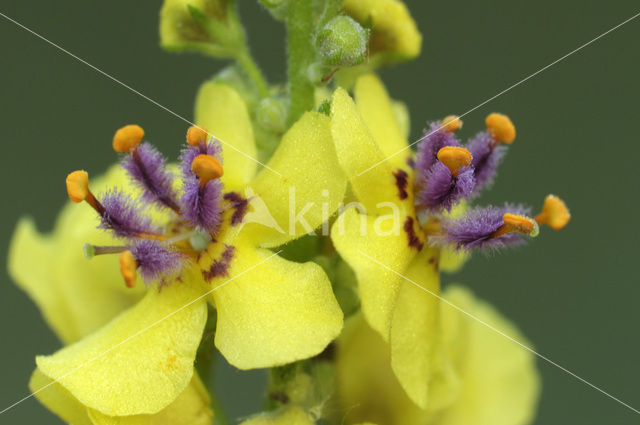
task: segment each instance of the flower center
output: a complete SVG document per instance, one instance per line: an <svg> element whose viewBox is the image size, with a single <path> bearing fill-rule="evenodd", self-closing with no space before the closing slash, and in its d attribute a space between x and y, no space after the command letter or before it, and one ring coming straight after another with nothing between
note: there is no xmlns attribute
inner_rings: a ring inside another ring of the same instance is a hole
<svg viewBox="0 0 640 425"><path fill-rule="evenodd" d="M89 188L89 177L87 172L80 170L70 173L66 178L67 191L70 199L77 203L86 201L100 216L100 228L110 231L117 237L123 240L123 244L116 246L96 246L86 243L83 248L86 258L107 254L120 254L120 270L127 287L134 287L139 273L146 284L157 283L160 287L175 279L188 264L196 263L202 251L214 243L222 225L224 211L230 210L228 224L232 226L241 223L248 206L248 201L236 192L223 193L223 185L220 179L223 173L220 144L200 127L190 127L186 137L187 143L180 154L182 190L175 190L175 177L166 165L164 157L148 142L143 142L144 130L136 125L127 125L116 132L113 139L113 147L116 152L124 154L120 164L127 172L134 185L141 190L141 195L135 198L115 188L108 190L100 196L95 196ZM202 270L203 277L225 275L234 252L234 247L223 245L219 259L214 260L213 269ZM150 207L167 213L166 223L160 226L148 215Z"/></svg>

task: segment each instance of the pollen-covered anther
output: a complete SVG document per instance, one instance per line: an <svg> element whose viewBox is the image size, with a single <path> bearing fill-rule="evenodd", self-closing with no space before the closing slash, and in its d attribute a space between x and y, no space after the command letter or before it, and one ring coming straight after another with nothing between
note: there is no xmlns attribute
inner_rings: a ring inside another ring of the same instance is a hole
<svg viewBox="0 0 640 425"><path fill-rule="evenodd" d="M472 155L467 149L459 147L447 146L439 150L437 154L438 160L444 164L451 172L454 177L459 175L460 169L470 165L472 161Z"/></svg>
<svg viewBox="0 0 640 425"><path fill-rule="evenodd" d="M68 195L71 200L76 203L79 203L85 200L89 195L89 182L88 173L83 170L77 170L67 175L66 181L66 186Z"/></svg>
<svg viewBox="0 0 640 425"><path fill-rule="evenodd" d="M207 139L209 138L207 130L199 126L191 126L188 130L186 136L187 143L192 146L199 146L202 142L202 144L206 143Z"/></svg>
<svg viewBox="0 0 640 425"><path fill-rule="evenodd" d="M557 231L563 229L570 220L571 216L569 211L562 199L554 195L548 195L545 199L542 209L542 212L535 217L535 221L539 224L545 224Z"/></svg>
<svg viewBox="0 0 640 425"><path fill-rule="evenodd" d="M131 251L127 250L122 253L119 258L121 275L123 276L125 283L128 288L132 288L136 286L137 273L136 268L137 270L138 265Z"/></svg>
<svg viewBox="0 0 640 425"><path fill-rule="evenodd" d="M116 152L123 153L127 153L140 144L144 136L144 130L140 126L133 124L127 125L117 130L113 138L113 148Z"/></svg>
<svg viewBox="0 0 640 425"><path fill-rule="evenodd" d="M516 130L514 125L508 116L500 113L491 113L486 117L485 121L488 131L496 142L510 144L513 142L516 136Z"/></svg>
<svg viewBox="0 0 640 425"><path fill-rule="evenodd" d="M463 124L462 120L457 116L455 115L449 115L442 120L442 128L447 132L452 133L462 128Z"/></svg>
<svg viewBox="0 0 640 425"><path fill-rule="evenodd" d="M78 203L85 201L90 205L101 215L104 213L104 208L89 189L89 180L88 173L83 170L77 170L67 175L66 180L66 186L68 195L71 201Z"/></svg>
<svg viewBox="0 0 640 425"><path fill-rule="evenodd" d="M201 154L192 160L191 169L198 177L200 182L200 186L203 186L211 180L219 178L223 175L223 169L221 163L214 157L209 155Z"/></svg>
<svg viewBox="0 0 640 425"><path fill-rule="evenodd" d="M538 235L539 231L538 223L532 218L522 215L510 213L504 213L503 218L504 224L493 233L490 237L495 238L510 233L520 233L534 237Z"/></svg>

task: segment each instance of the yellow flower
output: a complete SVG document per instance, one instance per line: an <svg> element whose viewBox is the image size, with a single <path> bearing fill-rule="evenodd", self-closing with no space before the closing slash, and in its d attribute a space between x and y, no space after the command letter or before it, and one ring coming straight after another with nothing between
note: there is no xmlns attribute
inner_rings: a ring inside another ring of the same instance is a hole
<svg viewBox="0 0 640 425"><path fill-rule="evenodd" d="M159 415L174 404L193 406L180 400L194 378L193 363L207 317L207 301L217 309L216 346L231 364L242 369L280 365L317 355L339 334L342 327L342 313L333 295L330 282L319 265L312 263L299 264L282 259L269 250L307 233L308 229L302 222L290 220L289 213L296 217L302 214L311 228L317 228L337 206L344 196L346 180L337 163L327 116L313 112L307 113L287 132L266 168L258 170L254 161L256 150L247 108L238 94L228 86L206 82L197 97L196 121L223 141L224 174L221 179L226 192L233 192L248 203L247 217L253 213L254 220L242 220L230 206L223 215L223 221L213 240L198 256L192 267L183 271L179 279L147 293L141 301L95 332L52 355L37 357L37 374L57 383L37 394L45 395L49 388L58 387L87 409L92 420L98 417L116 417L118 421L128 421L141 415ZM21 280L33 280L34 293L48 283L49 275L33 276L23 269ZM276 226L262 225L260 206L266 206ZM61 234L59 244L72 244L79 250L78 241ZM91 288L94 276L88 268L83 281ZM23 257L23 263L33 265L39 258ZM296 199L290 211L288 197L294 190ZM55 317L58 311L51 309L49 314Z"/></svg>
<svg viewBox="0 0 640 425"><path fill-rule="evenodd" d="M11 242L8 261L8 271L13 279L36 303L48 324L64 344L72 343L102 326L122 311L134 305L144 294L143 287L128 289L121 283L117 257L109 256L98 257L89 263L84 257L81 247L88 240L100 245L110 245L115 243L115 239L105 232L96 228L95 212L88 208L80 208L69 202L61 211L52 235L39 235L31 218L23 218L18 223ZM128 183L123 170L114 166L104 177L95 180L95 190L104 191L109 185L116 184L132 194L136 192Z"/></svg>
<svg viewBox="0 0 640 425"><path fill-rule="evenodd" d="M69 204L64 207L59 217L52 235L39 236L31 219L22 219L18 224L12 240L9 256L9 272L18 285L25 290L39 307L47 322L64 344L72 343L93 332L136 303L144 296L144 286L131 289L125 287L119 274L117 257L101 256L90 262L85 258L80 248L87 239L106 246L116 241L108 234L95 228L95 212ZM40 401L66 421L75 425L90 424L163 424L170 418L182 418L189 424L210 424L213 414L209 408L209 397L195 372L190 383L173 402L154 415L138 415L119 417L111 417L86 407L63 386L37 369L32 375L29 387ZM114 183L135 194L137 190L128 185L124 171L118 167L113 167L101 179L96 179L94 187L101 191ZM34 267L34 261L38 262L38 267Z"/></svg>
<svg viewBox="0 0 640 425"><path fill-rule="evenodd" d="M388 425L420 424L427 425L518 425L529 423L533 418L540 390L540 384L533 355L506 338L450 306L443 303L440 308L441 319L446 350L452 358L455 371L459 378L459 390L451 401L438 409L419 409L405 394L389 366L390 352L388 345L359 316L349 320L339 341L337 359L338 397L343 408L348 409L345 424L366 421ZM475 298L469 291L461 287L450 287L444 293L445 299L519 341L525 341L517 329L488 304Z"/></svg>
<svg viewBox="0 0 640 425"><path fill-rule="evenodd" d="M343 7L347 14L364 25L370 24L372 32L370 39L370 51L371 55L380 54L385 56L385 60L394 59L411 59L416 57L420 54L422 37L405 4L398 0L345 0Z"/></svg>
<svg viewBox="0 0 640 425"><path fill-rule="evenodd" d="M407 163L412 154L395 115L393 104L379 79L373 75L365 75L357 80L354 90L356 102L341 88L332 95L331 128L340 164L347 175L356 198L367 211L362 215L357 208L348 208L332 226L331 235L334 244L341 257L355 270L364 316L372 327L391 345L391 365L402 386L414 402L424 408L430 403L438 403L433 397L446 397L447 390L440 389L439 394L430 394L435 385L428 385L431 381L444 379L447 375L447 360L442 356L439 339L438 299L402 279L397 273L405 275L433 293L439 293L438 250L425 248L425 237L418 223L413 200L413 173ZM460 261L454 261L450 268L459 267ZM373 259L384 263L388 269L376 263ZM399 218L389 213L398 210Z"/></svg>

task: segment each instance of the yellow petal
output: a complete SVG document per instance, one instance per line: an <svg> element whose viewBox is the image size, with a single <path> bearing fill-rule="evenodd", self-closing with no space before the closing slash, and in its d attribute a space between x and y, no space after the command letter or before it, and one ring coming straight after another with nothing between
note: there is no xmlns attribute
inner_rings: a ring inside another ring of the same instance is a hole
<svg viewBox="0 0 640 425"><path fill-rule="evenodd" d="M247 420L242 422L240 425L313 425L316 423L310 417L309 413L302 409L303 408L293 406L281 411L258 414Z"/></svg>
<svg viewBox="0 0 640 425"><path fill-rule="evenodd" d="M11 276L20 287L25 290L38 306L49 325L63 342L68 343L75 341L99 328L119 313L132 305L143 296L145 290L143 284L133 289L126 288L120 275L117 256L103 256L88 260L83 256L82 245L87 242L99 245L111 245L119 243L107 233L96 228L96 212L87 205L80 205L69 202L63 209L59 216L52 235L39 235L31 219L21 219L16 227L9 250L8 269ZM135 193L126 180L124 171L113 166L104 177L91 180L91 188L97 193L103 192L107 187L118 185L126 191Z"/></svg>
<svg viewBox="0 0 640 425"><path fill-rule="evenodd" d="M30 390L40 402L66 422L75 425L93 425L88 416L86 407L81 404L75 397L61 385L45 375L37 368L32 374L29 384Z"/></svg>
<svg viewBox="0 0 640 425"><path fill-rule="evenodd" d="M194 373L191 382L176 400L162 410L155 414L149 415L138 415L114 417L105 415L93 409L89 409L89 416L93 421L93 425L209 425L212 423L214 414L209 407L210 403L210 399L208 394L197 374L198 373Z"/></svg>
<svg viewBox="0 0 640 425"><path fill-rule="evenodd" d="M188 384L193 373L193 363L206 319L206 303L204 298L192 303L202 292L198 289L186 284L175 283L159 291L150 290L142 301L96 332L74 344L65 348L50 356L42 356L35 358L39 368L49 378L55 379L83 404L110 416L120 416L158 412L175 400Z"/></svg>
<svg viewBox="0 0 640 425"><path fill-rule="evenodd" d="M380 217L375 217L359 214L355 208L350 208L341 215L331 228L331 237L336 249L343 259L349 264L356 274L358 285L358 291L364 315L371 326L382 335L384 339L388 341L392 313L401 277L392 271L378 264L367 256L382 262L393 270L403 273L409 263L418 251L414 248L409 247L407 236L403 229L398 229L394 235L392 227L392 220L378 221Z"/></svg>
<svg viewBox="0 0 640 425"><path fill-rule="evenodd" d="M461 393L455 403L443 412L439 419L438 425L455 425L469 423L480 425L513 425L529 423L534 416L540 390L540 380L535 365L534 355L491 329L451 307L443 304L442 308L444 331L449 343L450 350L457 360L462 382ZM525 345L531 346L514 325L488 304L475 298L470 291L461 287L451 287L446 290L445 297L453 304L470 313Z"/></svg>
<svg viewBox="0 0 640 425"><path fill-rule="evenodd" d="M263 246L276 246L314 230L330 217L343 199L346 188L346 179L337 161L327 116L309 111L284 135L281 143L267 165L282 175L279 175L265 168L249 186L266 205L269 212L283 232L257 223L248 223L243 231L253 234L254 239Z"/></svg>
<svg viewBox="0 0 640 425"><path fill-rule="evenodd" d="M391 355L391 365L400 383L412 401L422 408L436 409L449 403L457 392L455 377L444 357L440 328L440 302L438 298L440 289L436 249L425 249L413 260L404 275L408 278L402 280L393 314L390 337Z"/></svg>
<svg viewBox="0 0 640 425"><path fill-rule="evenodd" d="M388 161L396 167L407 168L407 160L411 154L408 144L396 119L393 104L383 84L375 74L367 74L357 79L354 90L355 102L365 124L385 157L390 157Z"/></svg>
<svg viewBox="0 0 640 425"><path fill-rule="evenodd" d="M195 122L204 128L211 134L222 141L224 175L221 179L225 186L225 191L237 190L245 186L253 177L256 171L257 163L257 154L251 121L245 103L237 92L227 85L208 81L202 84L197 95L195 111Z"/></svg>
<svg viewBox="0 0 640 425"><path fill-rule="evenodd" d="M359 313L347 319L344 332L338 340L336 361L337 387L339 405L337 409L344 412L345 424L369 422L388 425L427 424L426 412L421 410L408 398L391 369L389 347L376 332L368 326Z"/></svg>
<svg viewBox="0 0 640 425"><path fill-rule="evenodd" d="M285 260L276 255L265 261L273 252L262 249L257 250L249 243L238 243L229 276L238 276L212 293L218 313L218 319L215 340L216 346L231 364L241 369L247 369L279 365L307 358L319 353L339 334L342 327L342 313L332 291L330 282L321 267L314 263L296 263Z"/></svg>
<svg viewBox="0 0 640 425"><path fill-rule="evenodd" d="M396 202L400 205L400 200L393 173L394 169L386 160L383 154L359 113L354 102L344 89L338 87L333 96L331 110L331 132L340 164L345 173L358 200L366 209L368 214L375 214L378 210L378 204L384 202Z"/></svg>
<svg viewBox="0 0 640 425"><path fill-rule="evenodd" d="M440 256L440 260L439 262L441 271L451 273L455 272L459 270L464 266L471 256L469 251L462 250L458 250L454 248L444 247L446 248L441 248Z"/></svg>
<svg viewBox="0 0 640 425"><path fill-rule="evenodd" d="M465 250L458 250L454 248L446 247L440 249L440 267L441 271L452 273L461 269L471 257L470 252ZM451 211L444 215L454 219L459 219L464 215L468 208L468 203L463 200L453 207Z"/></svg>

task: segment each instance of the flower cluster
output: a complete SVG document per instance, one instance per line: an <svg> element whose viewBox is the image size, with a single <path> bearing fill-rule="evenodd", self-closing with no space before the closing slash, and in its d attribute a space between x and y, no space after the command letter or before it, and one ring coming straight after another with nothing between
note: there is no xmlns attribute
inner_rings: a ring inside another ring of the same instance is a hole
<svg viewBox="0 0 640 425"><path fill-rule="evenodd" d="M494 112L486 118L486 128L464 143L457 136L463 122L454 114L429 124L414 153L407 141L409 122L405 106L391 99L374 68L418 56L423 38L401 0L261 0L262 4L288 27L289 82L269 85L252 59L233 2L225 0L165 0L161 14L160 43L170 51L192 51L235 60L236 65L201 85L196 99L195 122L188 130L176 164L172 164L150 143L139 125L126 125L116 131L111 146L122 158L104 177L90 180L87 171L75 170L65 178L68 199L91 207L65 206L52 237L41 237L30 220L21 220L12 242L8 268L16 281L34 300L64 346L54 354L37 357L29 388L38 399L64 420L77 425L138 424L193 424L228 423L210 385L209 366L216 352L237 369L270 368L266 410L243 421L244 425L311 425L320 423L460 425L469 423L519 425L532 419L540 387L533 356L503 337L523 340L521 333L494 309L461 286L440 287L440 271L457 271L474 250L488 252L523 244L545 225L560 231L571 218L562 199L549 194L537 216L523 205L472 206L474 200L495 181L498 166L516 137L516 128L508 116ZM458 310L480 320L473 322Z"/></svg>

